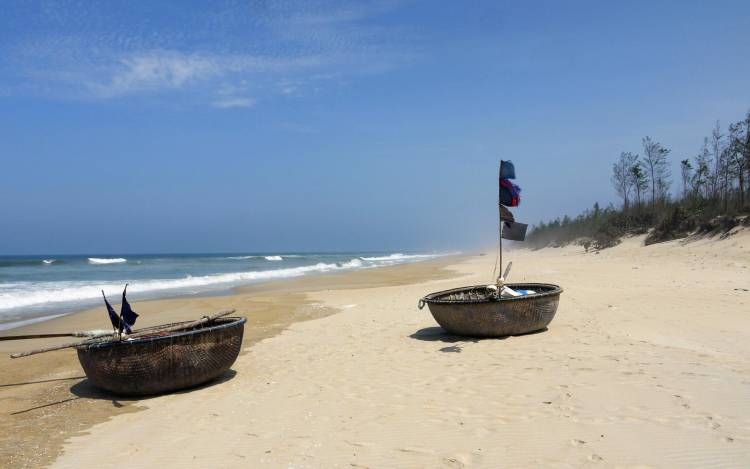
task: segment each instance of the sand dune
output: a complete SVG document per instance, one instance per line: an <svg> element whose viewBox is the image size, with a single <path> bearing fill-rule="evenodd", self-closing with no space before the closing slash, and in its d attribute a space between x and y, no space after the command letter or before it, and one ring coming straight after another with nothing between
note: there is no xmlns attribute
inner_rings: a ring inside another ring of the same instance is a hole
<svg viewBox="0 0 750 469"><path fill-rule="evenodd" d="M500 340L467 340L443 334L426 310L416 310L417 298L428 292L464 284L490 281L491 256L468 258L455 264L453 278L395 286L311 292L307 298L313 303L341 309L338 314L293 325L282 333L251 346L235 365L236 374L226 382L187 393L160 397L142 402L147 410L118 416L69 441L53 467L65 468L130 466L139 467L742 467L750 466L750 284L750 235L741 233L722 241L673 242L642 248L640 238L629 239L620 246L594 255L579 248L514 251L512 279L560 283L565 289L557 316L546 332Z"/></svg>

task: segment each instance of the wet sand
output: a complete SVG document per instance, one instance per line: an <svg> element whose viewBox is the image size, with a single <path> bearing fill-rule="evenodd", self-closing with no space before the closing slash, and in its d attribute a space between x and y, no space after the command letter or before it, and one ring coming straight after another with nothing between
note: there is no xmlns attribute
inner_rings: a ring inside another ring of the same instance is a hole
<svg viewBox="0 0 750 469"><path fill-rule="evenodd" d="M89 385L81 369L74 348L13 360L8 357L9 353L82 340L68 337L64 338L0 342L0 465L4 468L38 468L53 461L67 438L87 432L91 426L119 415L145 409L151 399L118 398L98 391ZM339 273L272 282L239 288L229 295L202 297L189 297L139 302L133 306L139 314L138 327L192 319L227 308L237 308L237 314L248 318L243 342L245 348L277 334L293 323L322 317L334 313L336 309L311 301L309 292L407 284L451 275L444 267L455 260L441 259L426 262L345 273ZM15 329L2 331L0 335L12 335L105 329L109 322L102 307ZM231 380L234 375L231 371L223 380ZM221 385L221 380L208 386Z"/></svg>

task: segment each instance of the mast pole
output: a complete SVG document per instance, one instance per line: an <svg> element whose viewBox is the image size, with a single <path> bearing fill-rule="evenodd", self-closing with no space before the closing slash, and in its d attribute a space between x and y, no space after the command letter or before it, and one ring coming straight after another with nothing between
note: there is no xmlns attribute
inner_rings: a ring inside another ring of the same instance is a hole
<svg viewBox="0 0 750 469"><path fill-rule="evenodd" d="M497 199L498 207L498 220L499 224L498 237L499 267L498 272L498 277L496 282L498 286L502 286L502 281L501 281L503 269L502 248L502 226L503 224L502 219L501 196L501 192L500 179L502 179L502 160L500 160L498 182L498 195Z"/></svg>

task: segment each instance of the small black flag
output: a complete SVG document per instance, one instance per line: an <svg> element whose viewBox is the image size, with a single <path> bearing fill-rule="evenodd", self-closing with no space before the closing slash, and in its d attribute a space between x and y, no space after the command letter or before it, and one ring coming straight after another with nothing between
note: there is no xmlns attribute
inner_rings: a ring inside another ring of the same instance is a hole
<svg viewBox="0 0 750 469"><path fill-rule="evenodd" d="M110 320L114 329L116 330L119 328L120 320L117 314L111 305L107 300L103 290L102 291L102 296L103 294L105 304L109 315Z"/></svg>
<svg viewBox="0 0 750 469"><path fill-rule="evenodd" d="M528 225L522 223L507 221L503 221L502 238L515 241L524 241Z"/></svg>
<svg viewBox="0 0 750 469"><path fill-rule="evenodd" d="M128 285L126 284L124 291L123 289L121 311L120 316L121 322L119 331L122 333L123 329L129 334L133 333L131 327L135 324L138 314L133 311L131 307L126 298L126 291Z"/></svg>

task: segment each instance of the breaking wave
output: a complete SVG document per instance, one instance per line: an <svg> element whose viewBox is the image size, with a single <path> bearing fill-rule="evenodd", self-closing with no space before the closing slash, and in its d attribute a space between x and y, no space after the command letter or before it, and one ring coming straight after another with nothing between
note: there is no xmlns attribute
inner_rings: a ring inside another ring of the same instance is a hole
<svg viewBox="0 0 750 469"><path fill-rule="evenodd" d="M248 283L267 280L297 277L313 273L321 273L356 268L356 263L349 262L341 265L333 263L322 263L291 268L218 274L201 276L187 276L175 279L161 279L147 280L131 283L127 292L144 298L153 298L165 293L195 293L206 290L221 289ZM33 306L77 302L99 299L103 289L107 295L118 296L122 291L124 281L101 282L79 281L60 281L56 282L21 282L0 285L0 311Z"/></svg>
<svg viewBox="0 0 750 469"><path fill-rule="evenodd" d="M0 263L24 266L31 261L42 270L43 265L59 264L67 266L55 270L55 280L51 279L53 272L48 270L41 276L33 280L5 282L0 281L0 324L16 319L25 320L42 313L48 314L100 304L102 289L109 296L116 297L121 294L124 283L130 282L129 292L135 300L139 300L223 290L245 284L330 272L367 269L440 257L446 254L395 254L365 257L360 254L341 255L319 254L301 255L297 254L236 256L231 259L259 259L266 269L260 267L238 272L203 272L197 275L201 265L185 267L182 258L178 257L175 267L162 267L163 263L151 260L150 267L137 265L140 259L82 257L76 262L66 260L37 258L32 260L0 259ZM285 263L277 262L292 257L309 258L309 263L300 266L281 268ZM124 268L99 270L98 266L125 263ZM97 273L95 279L76 277L74 275L91 275L81 268ZM154 265L158 266L154 276L144 278L145 269L155 269ZM233 265L254 265L241 263ZM272 261L264 264L263 260Z"/></svg>
<svg viewBox="0 0 750 469"><path fill-rule="evenodd" d="M88 263L95 265L113 264L124 263L128 260L124 258L88 258Z"/></svg>
<svg viewBox="0 0 750 469"><path fill-rule="evenodd" d="M362 260L369 261L403 261L410 260L427 259L439 257L446 254L416 254L408 255L400 253L395 253L387 256L367 257L361 257Z"/></svg>
<svg viewBox="0 0 750 469"><path fill-rule="evenodd" d="M353 268L362 267L363 263L361 259L355 258L356 259L351 259L350 261L340 264L342 268Z"/></svg>

